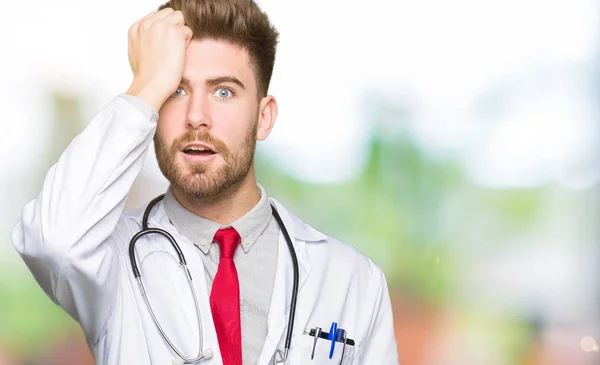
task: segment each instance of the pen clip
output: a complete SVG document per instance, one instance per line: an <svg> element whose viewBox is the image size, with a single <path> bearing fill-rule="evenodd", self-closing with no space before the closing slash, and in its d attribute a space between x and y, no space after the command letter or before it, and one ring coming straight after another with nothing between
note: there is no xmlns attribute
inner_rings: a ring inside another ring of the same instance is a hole
<svg viewBox="0 0 600 365"><path fill-rule="evenodd" d="M314 358L315 351L318 338L320 337L322 330L322 328L318 327L317 326L314 330L314 339L312 351L311 356L311 360L315 359Z"/></svg>
<svg viewBox="0 0 600 365"><path fill-rule="evenodd" d="M338 329L338 333L340 333L340 336L335 336L338 337L342 337L340 342L344 342L343 343L342 353L338 365L342 365L343 360L344 358L346 345L347 343L347 334L345 330L343 329Z"/></svg>

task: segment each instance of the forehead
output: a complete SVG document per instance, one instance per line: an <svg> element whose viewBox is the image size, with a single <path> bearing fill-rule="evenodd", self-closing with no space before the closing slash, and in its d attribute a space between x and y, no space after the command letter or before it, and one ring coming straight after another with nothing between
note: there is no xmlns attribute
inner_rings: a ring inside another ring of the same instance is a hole
<svg viewBox="0 0 600 365"><path fill-rule="evenodd" d="M189 45L185 53L185 61L183 77L191 81L192 85L199 84L203 84L205 80L223 76L233 76L237 78L245 84L247 88L256 88L254 76L249 57L248 52L239 46L229 42L210 39L203 39L201 40L192 40Z"/></svg>

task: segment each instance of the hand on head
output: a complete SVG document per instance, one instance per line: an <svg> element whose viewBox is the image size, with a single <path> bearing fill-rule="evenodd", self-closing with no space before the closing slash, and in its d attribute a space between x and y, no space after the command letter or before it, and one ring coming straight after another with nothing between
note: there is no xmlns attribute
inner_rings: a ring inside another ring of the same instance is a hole
<svg viewBox="0 0 600 365"><path fill-rule="evenodd" d="M129 62L134 75L134 79L127 93L141 98L158 110L180 84L183 72L185 51L193 36L192 30L184 24L183 12L168 8L157 11L153 11L132 25L129 30L128 39L128 52Z"/></svg>

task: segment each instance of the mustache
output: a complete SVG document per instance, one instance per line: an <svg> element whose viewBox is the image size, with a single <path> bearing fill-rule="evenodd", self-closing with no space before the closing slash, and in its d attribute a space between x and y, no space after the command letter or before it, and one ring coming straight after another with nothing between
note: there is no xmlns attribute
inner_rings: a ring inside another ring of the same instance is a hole
<svg viewBox="0 0 600 365"><path fill-rule="evenodd" d="M209 146L215 152L223 154L227 154L230 152L228 148L224 142L217 138L206 132L200 131L190 131L175 139L172 144L171 152L176 153L180 151L185 145L193 142L197 142L205 144Z"/></svg>

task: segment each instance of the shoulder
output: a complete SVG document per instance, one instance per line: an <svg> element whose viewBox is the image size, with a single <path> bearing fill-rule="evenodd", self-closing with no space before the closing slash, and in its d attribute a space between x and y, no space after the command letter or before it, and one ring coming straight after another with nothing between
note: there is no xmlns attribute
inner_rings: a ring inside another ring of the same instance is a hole
<svg viewBox="0 0 600 365"><path fill-rule="evenodd" d="M145 209L148 202L146 202L143 206L138 208L124 211L121 217L122 222L135 228L141 228L142 224L142 220Z"/></svg>
<svg viewBox="0 0 600 365"><path fill-rule="evenodd" d="M380 275L382 271L380 267L365 254L352 245L334 237L328 236L327 242L330 247L330 253L333 255L343 257L345 265L349 265L354 268L362 270L376 276Z"/></svg>
<svg viewBox="0 0 600 365"><path fill-rule="evenodd" d="M366 255L352 245L337 238L331 236L318 230L302 220L276 200L271 198L272 202L280 214L284 223L292 237L302 242L307 254L313 268L322 268L326 271L334 270L351 275L359 276L372 283L382 281L382 269Z"/></svg>
<svg viewBox="0 0 600 365"><path fill-rule="evenodd" d="M352 245L337 238L331 236L327 236L326 240L318 243L310 243L306 246L312 261L316 266L320 266L327 274L340 278L345 277L356 286L369 290L379 287L385 279L382 269L372 259Z"/></svg>
<svg viewBox="0 0 600 365"><path fill-rule="evenodd" d="M145 205L139 208L128 210L124 210L119 218L118 222L112 235L112 238L114 242L123 244L124 245L128 244L130 240L136 233L142 229L142 219L145 208Z"/></svg>

